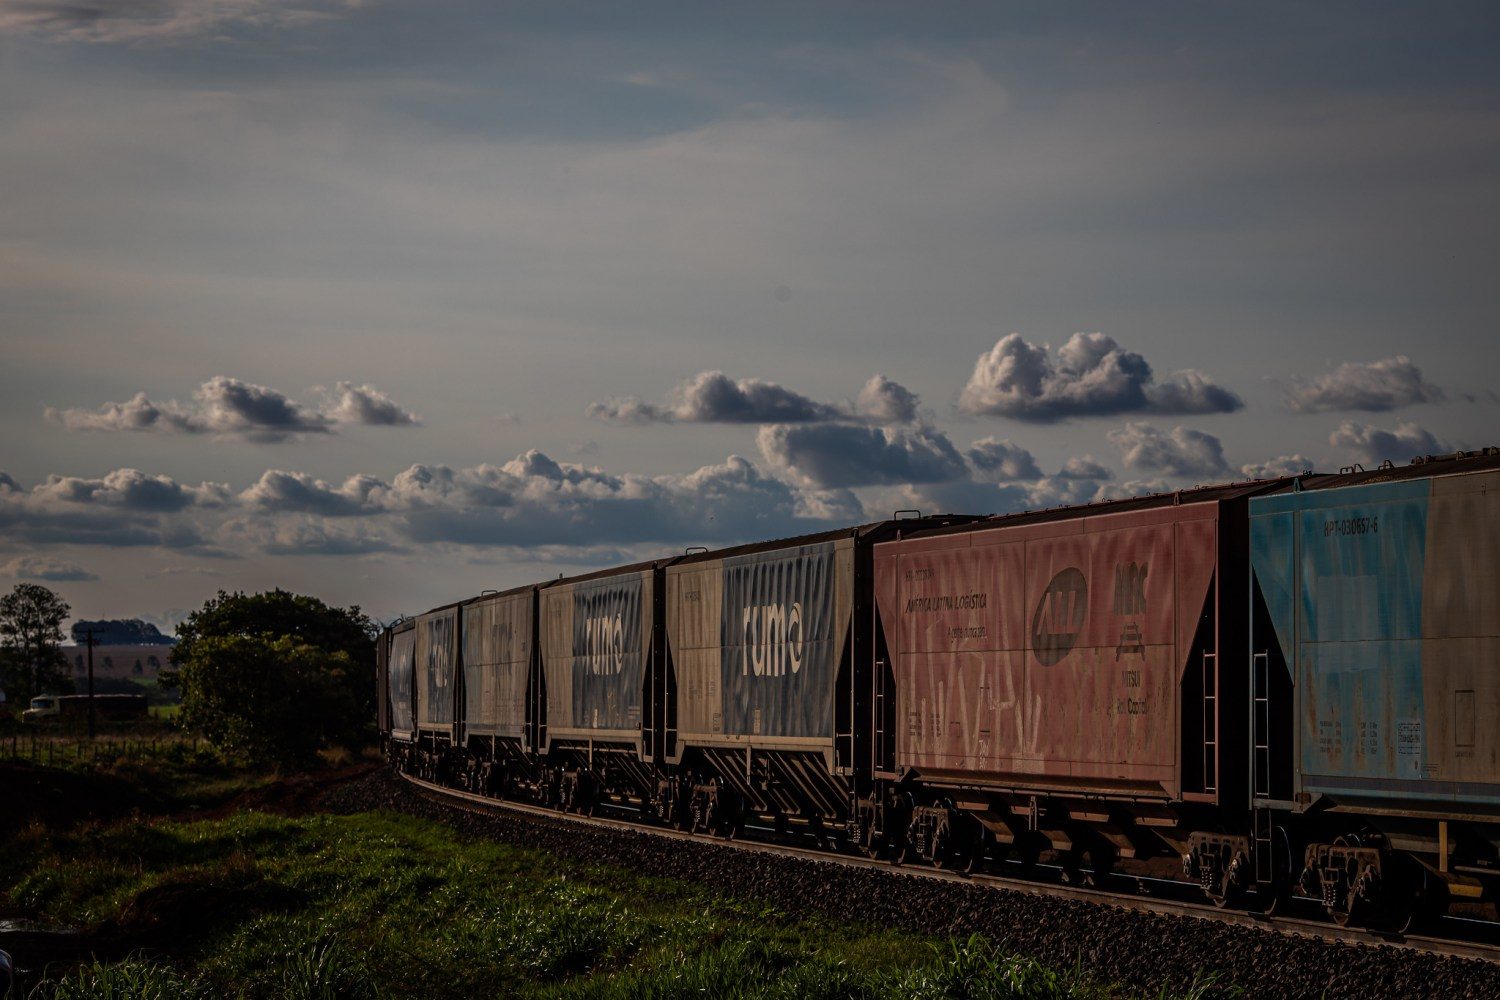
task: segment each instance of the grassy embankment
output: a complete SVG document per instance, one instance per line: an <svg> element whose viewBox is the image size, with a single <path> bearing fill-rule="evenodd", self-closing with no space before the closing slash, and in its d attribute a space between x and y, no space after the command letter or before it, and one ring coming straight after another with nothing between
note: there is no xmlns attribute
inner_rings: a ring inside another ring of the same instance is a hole
<svg viewBox="0 0 1500 1000"><path fill-rule="evenodd" d="M1051 970L997 953L983 941L945 942L861 926L795 920L751 902L725 898L699 886L573 863L544 853L492 842L468 840L439 824L388 814L280 816L249 812L207 821L143 820L52 829L34 824L0 845L0 908L80 928L100 961L71 971L56 969L36 997L440 997L519 996L554 998L783 997L1104 997L1117 995L1076 970Z"/></svg>

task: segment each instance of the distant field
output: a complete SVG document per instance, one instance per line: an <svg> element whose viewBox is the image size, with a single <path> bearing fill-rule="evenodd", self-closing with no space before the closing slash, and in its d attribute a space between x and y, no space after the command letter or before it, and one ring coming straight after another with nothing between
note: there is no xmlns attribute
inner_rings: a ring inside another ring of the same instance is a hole
<svg viewBox="0 0 1500 1000"><path fill-rule="evenodd" d="M647 878L619 869L578 866L541 852L466 838L443 825L385 813L297 818L243 812L225 819L192 822L140 821L55 833L33 825L0 849L0 908L83 929L90 947L107 960L41 987L37 999L101 995L310 997L765 998L983 997L1060 998L1117 996L1075 970L1053 970L995 953L985 941L946 942L862 926L796 921L756 904L728 899L689 883Z"/></svg>

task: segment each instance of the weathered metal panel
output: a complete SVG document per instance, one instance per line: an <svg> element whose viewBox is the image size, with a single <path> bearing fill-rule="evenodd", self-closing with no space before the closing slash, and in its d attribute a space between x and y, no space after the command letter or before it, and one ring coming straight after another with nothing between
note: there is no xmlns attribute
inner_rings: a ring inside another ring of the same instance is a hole
<svg viewBox="0 0 1500 1000"><path fill-rule="evenodd" d="M853 603L853 540L846 539L770 550L671 567L667 571L667 628L678 686L678 738L689 741L780 739L826 741L833 737L833 693L840 657L849 632Z"/></svg>
<svg viewBox="0 0 1500 1000"><path fill-rule="evenodd" d="M1306 491L1251 502L1253 522L1293 518L1295 620L1288 622L1272 608L1278 645L1295 651L1298 789L1340 796L1443 799L1491 804L1500 802L1500 688L1495 680L1500 662L1500 585L1495 577L1500 550L1500 473L1485 473ZM1285 557L1287 538L1269 525L1255 537L1254 568L1263 589Z"/></svg>
<svg viewBox="0 0 1500 1000"><path fill-rule="evenodd" d="M543 627L542 654L546 685L548 739L563 736L640 740L644 673L652 632L652 580L650 571L628 573L547 588L541 594Z"/></svg>
<svg viewBox="0 0 1500 1000"><path fill-rule="evenodd" d="M388 674L391 731L398 734L410 734L414 729L413 706L413 691L415 648L415 629L408 629L391 635Z"/></svg>
<svg viewBox="0 0 1500 1000"><path fill-rule="evenodd" d="M723 735L723 692L720 639L723 602L723 568L720 560L668 568L666 576L666 628L676 680L678 705L677 726L679 734Z"/></svg>
<svg viewBox="0 0 1500 1000"><path fill-rule="evenodd" d="M998 527L878 546L876 592L897 668L899 767L967 770L1022 776L1037 782L1061 780L1160 786L1164 794L1175 794L1178 778L1179 682L1217 562L1216 505L1204 504L1012 527Z"/></svg>
<svg viewBox="0 0 1500 1000"><path fill-rule="evenodd" d="M465 728L469 734L488 735L519 738L524 734L527 685L533 646L532 627L535 590L529 590L469 604L463 610Z"/></svg>
<svg viewBox="0 0 1500 1000"><path fill-rule="evenodd" d="M419 729L450 730L453 723L456 677L456 639L457 617L454 609L450 608L418 616L415 627L415 664L418 699L417 720Z"/></svg>
<svg viewBox="0 0 1500 1000"><path fill-rule="evenodd" d="M1302 513L1299 526L1300 622L1297 681L1302 701L1303 732L1301 762L1304 775L1368 778L1421 777L1425 723L1421 679L1421 615L1428 484L1421 481L1306 494L1317 506Z"/></svg>
<svg viewBox="0 0 1500 1000"><path fill-rule="evenodd" d="M1250 527L1250 555L1254 583L1264 601L1274 634L1265 641L1256 641L1251 653L1265 652L1271 638L1280 643L1279 652L1289 659L1293 652L1295 619L1296 581L1294 533L1296 529L1296 515L1289 511L1268 510L1252 515Z"/></svg>
<svg viewBox="0 0 1500 1000"><path fill-rule="evenodd" d="M1476 788L1477 797L1489 803L1500 801L1500 472L1434 479L1429 505L1422 626L1423 700L1428 719L1424 777Z"/></svg>

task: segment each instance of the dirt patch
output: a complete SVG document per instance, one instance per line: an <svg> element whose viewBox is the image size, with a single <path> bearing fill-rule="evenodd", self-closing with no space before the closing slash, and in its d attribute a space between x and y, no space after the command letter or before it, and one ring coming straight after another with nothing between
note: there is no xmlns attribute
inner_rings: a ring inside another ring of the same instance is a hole
<svg viewBox="0 0 1500 1000"><path fill-rule="evenodd" d="M271 783L241 792L220 806L209 810L194 810L190 816L195 819L207 818L218 819L240 812L252 810L296 817L324 810L321 805L323 798L339 787L368 777L383 766L372 761L324 771L296 774L279 778Z"/></svg>

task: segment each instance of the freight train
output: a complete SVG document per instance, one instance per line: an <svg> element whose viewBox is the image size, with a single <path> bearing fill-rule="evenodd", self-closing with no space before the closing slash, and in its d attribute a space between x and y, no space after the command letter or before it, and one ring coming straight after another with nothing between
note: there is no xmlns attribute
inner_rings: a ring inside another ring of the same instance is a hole
<svg viewBox="0 0 1500 1000"><path fill-rule="evenodd" d="M1220 905L1273 909L1296 897L1317 901L1338 921L1403 926L1458 902L1482 909L1500 891L1500 448L1392 466L1242 483L1011 515L905 517L838 531L666 558L478 596L390 625L378 641L379 718L384 750L398 771L472 792L719 834L815 838L827 848L963 869L1009 861L1089 882L1172 869Z"/></svg>

